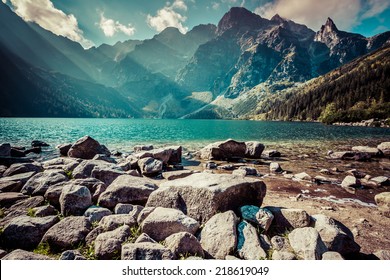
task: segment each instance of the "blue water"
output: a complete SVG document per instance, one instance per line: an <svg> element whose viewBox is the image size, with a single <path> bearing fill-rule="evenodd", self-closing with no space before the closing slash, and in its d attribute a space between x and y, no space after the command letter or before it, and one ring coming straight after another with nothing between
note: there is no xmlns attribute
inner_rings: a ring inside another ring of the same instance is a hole
<svg viewBox="0 0 390 280"><path fill-rule="evenodd" d="M390 129L384 128L349 127L329 126L318 123L245 121L233 120L161 120L139 119L71 119L49 118L0 118L0 143L8 142L17 145L27 146L34 140L42 140L53 146L63 143L70 143L85 135L89 135L110 148L127 147L137 144L151 143L157 145L172 144L189 145L202 145L216 141L230 138L243 141L256 140L265 143L284 143L326 141L369 139L384 139L390 141Z"/></svg>

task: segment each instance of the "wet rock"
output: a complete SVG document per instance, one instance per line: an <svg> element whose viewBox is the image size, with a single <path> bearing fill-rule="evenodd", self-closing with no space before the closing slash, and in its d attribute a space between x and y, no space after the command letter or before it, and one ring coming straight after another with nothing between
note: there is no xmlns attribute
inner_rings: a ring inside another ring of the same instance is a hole
<svg viewBox="0 0 390 280"><path fill-rule="evenodd" d="M195 172L192 170L180 170L178 171L174 171L166 172L162 173L162 175L165 179L170 180L174 180L183 178L187 177Z"/></svg>
<svg viewBox="0 0 390 280"><path fill-rule="evenodd" d="M11 220L9 224L5 227L1 236L5 246L9 248L18 248L22 249L31 250L35 248L39 243L46 232L50 228L60 220L57 216L45 217L37 217L21 216L15 218Z"/></svg>
<svg viewBox="0 0 390 280"><path fill-rule="evenodd" d="M334 251L344 255L352 254L356 253L360 251L360 247L354 240L353 234L351 232L348 228L339 222L331 218L321 214L312 216L314 228L318 231L322 240L328 249L330 251Z"/></svg>
<svg viewBox="0 0 390 280"><path fill-rule="evenodd" d="M91 223L100 222L101 219L106 216L112 215L112 213L109 209L101 207L95 206L91 206L85 211L84 216L88 218Z"/></svg>
<svg viewBox="0 0 390 280"><path fill-rule="evenodd" d="M122 246L121 260L173 260L173 253L168 249L161 245L157 243L149 243L145 242L143 243L126 244Z"/></svg>
<svg viewBox="0 0 390 280"><path fill-rule="evenodd" d="M168 237L169 235L180 232L188 232L194 235L200 225L197 221L185 215L180 211L175 209L167 208L157 207L154 211L149 214L144 220L141 225L142 231L147 234L152 238L157 241L161 241Z"/></svg>
<svg viewBox="0 0 390 280"><path fill-rule="evenodd" d="M134 152L136 152L149 151L154 149L153 145L137 145L133 147Z"/></svg>
<svg viewBox="0 0 390 280"><path fill-rule="evenodd" d="M299 209L291 209L276 207L268 207L264 207L273 213L274 217L273 224L276 230L283 232L287 229L298 228L308 227L310 224L310 217L305 210Z"/></svg>
<svg viewBox="0 0 390 280"><path fill-rule="evenodd" d="M44 172L38 173L32 177L26 182L21 191L23 194L32 195L44 195L47 190L49 187L58 183L67 181L69 180L64 171L56 170L45 170Z"/></svg>
<svg viewBox="0 0 390 280"><path fill-rule="evenodd" d="M16 175L4 177L0 178L0 190L3 192L20 192L27 181L37 173L35 172L28 172L26 173L16 174Z"/></svg>
<svg viewBox="0 0 390 280"><path fill-rule="evenodd" d="M245 156L247 158L256 159L260 159L261 157L262 152L263 152L265 147L262 143L254 141L248 141L250 142L245 142L246 147Z"/></svg>
<svg viewBox="0 0 390 280"><path fill-rule="evenodd" d="M212 218L208 220L201 232L200 237L200 242L206 254L207 255L213 258L220 259L225 259L226 256L232 254L236 248L237 242L237 227L238 219L232 210L227 212L216 214Z"/></svg>
<svg viewBox="0 0 390 280"><path fill-rule="evenodd" d="M20 157L24 157L26 156L25 151L21 150L11 147L10 156L13 157L19 158Z"/></svg>
<svg viewBox="0 0 390 280"><path fill-rule="evenodd" d="M79 216L83 215L87 208L91 206L92 204L91 196L90 192L87 187L83 186L75 185L69 185L64 187L61 193L59 201L60 205L61 213L64 216Z"/></svg>
<svg viewBox="0 0 390 280"><path fill-rule="evenodd" d="M238 224L237 229L238 233L237 242L237 248L239 256L244 259L249 260L257 260L266 258L267 254L261 246L259 238L256 229L250 224L245 221Z"/></svg>
<svg viewBox="0 0 390 280"><path fill-rule="evenodd" d="M98 200L99 205L108 208L112 209L119 203L140 204L144 204L147 200L150 194L157 189L157 186L152 182L149 179L127 175L120 176L114 181L108 187L105 192L101 194Z"/></svg>
<svg viewBox="0 0 390 280"><path fill-rule="evenodd" d="M238 142L230 139L225 141L212 143L200 150L200 158L207 160L225 160L241 158L245 157L247 147L244 142Z"/></svg>
<svg viewBox="0 0 390 280"><path fill-rule="evenodd" d="M268 158L272 158L281 157L281 153L279 151L275 150L265 150L267 151L263 151L263 155Z"/></svg>
<svg viewBox="0 0 390 280"><path fill-rule="evenodd" d="M274 218L274 217L271 211L270 211L266 208L261 208L256 206L250 205L247 205L240 207L240 211L241 217L245 220L252 222L258 225L263 229L266 231L268 230Z"/></svg>
<svg viewBox="0 0 390 280"><path fill-rule="evenodd" d="M380 250L378 251L377 251L373 254L380 260L390 260L390 250Z"/></svg>
<svg viewBox="0 0 390 280"><path fill-rule="evenodd" d="M375 147L361 146L354 146L353 148L352 146L352 151L357 152L364 153L368 154L373 157L378 157L383 156L383 155L382 151Z"/></svg>
<svg viewBox="0 0 390 280"><path fill-rule="evenodd" d="M14 164L9 167L3 174L3 177L16 175L18 174L32 172L38 173L43 171L43 169L41 165L36 163L17 163L19 164Z"/></svg>
<svg viewBox="0 0 390 280"><path fill-rule="evenodd" d="M101 227L106 231L114 230L120 226L124 225L128 225L130 228L136 225L137 223L135 219L132 215L128 214L115 214L113 215L105 216L100 220L99 225Z"/></svg>
<svg viewBox="0 0 390 280"><path fill-rule="evenodd" d="M57 146L56 148L59 150L60 154L60 155L65 156L67 156L69 151L72 146L71 142L70 144L62 144Z"/></svg>
<svg viewBox="0 0 390 280"><path fill-rule="evenodd" d="M41 242L47 242L52 250L58 250L71 249L83 243L88 233L92 230L92 226L88 219L82 216L78 217L71 217L73 216L65 218L56 224L47 231L43 237Z"/></svg>
<svg viewBox="0 0 390 280"><path fill-rule="evenodd" d="M182 256L187 256L189 255L204 258L204 253L201 245L197 238L193 234L186 232L180 232L171 235L165 239L165 245L174 255L177 260Z"/></svg>
<svg viewBox="0 0 390 280"><path fill-rule="evenodd" d="M322 256L327 250L327 249L320 236L316 229L308 227L303 228L298 228L293 230L288 236L290 245L298 256L306 260L321 260Z"/></svg>
<svg viewBox="0 0 390 280"><path fill-rule="evenodd" d="M348 192L354 194L356 193L356 188L360 187L361 183L360 182L356 177L352 176L346 176L342 182L341 185L342 189L343 188Z"/></svg>
<svg viewBox="0 0 390 280"><path fill-rule="evenodd" d="M149 175L153 175L157 174L161 172L163 167L163 162L160 160L155 159L151 157L147 157L139 160L138 159L138 164L140 168L142 174L146 176Z"/></svg>
<svg viewBox="0 0 390 280"><path fill-rule="evenodd" d="M31 146L34 147L46 147L51 146L45 142L38 140L34 140L31 142Z"/></svg>
<svg viewBox="0 0 390 280"><path fill-rule="evenodd" d="M270 165L270 172L275 173L279 173L283 172L283 170L280 165L279 163L275 162L271 162Z"/></svg>
<svg viewBox="0 0 390 280"><path fill-rule="evenodd" d="M256 205L260 206L266 191L266 187L264 183L257 179L247 178L243 178L227 174L219 174L197 173L189 176L185 178L172 181L168 181L161 184L159 189L156 190L150 195L146 206L159 206L169 208L175 208L180 210L201 223L205 222L218 212L224 212L230 210L238 210L239 207L245 205Z"/></svg>
<svg viewBox="0 0 390 280"><path fill-rule="evenodd" d="M32 209L32 210L36 217L41 217L54 216L58 214L57 210L51 205L43 205L45 206L41 206L33 208Z"/></svg>
<svg viewBox="0 0 390 280"><path fill-rule="evenodd" d="M20 200L26 199L29 198L29 197L23 194L16 192L8 192L6 193L0 193L0 207L6 207L6 208L10 206L16 202Z"/></svg>
<svg viewBox="0 0 390 280"><path fill-rule="evenodd" d="M324 253L323 252L322 259L323 260L344 260L344 259L340 253L336 252L329 251Z"/></svg>
<svg viewBox="0 0 390 280"><path fill-rule="evenodd" d="M13 164L20 163L32 163L33 161L32 159L26 158L8 157L1 157L0 155L0 165L9 166Z"/></svg>
<svg viewBox="0 0 390 280"><path fill-rule="evenodd" d="M386 157L390 156L390 142L382 142L382 143L377 146L377 147Z"/></svg>
<svg viewBox="0 0 390 280"><path fill-rule="evenodd" d="M106 149L99 144L99 142L88 136L84 136L75 142L71 147L68 152L69 157L85 159L91 159L97 154L105 154L110 155L108 154Z"/></svg>
<svg viewBox="0 0 390 280"><path fill-rule="evenodd" d="M64 251L59 258L59 260L86 260L86 258L77 250L66 250L68 251Z"/></svg>
<svg viewBox="0 0 390 280"><path fill-rule="evenodd" d="M2 143L4 144L0 144L0 156L3 157L10 157L11 155L11 145L8 143Z"/></svg>
<svg viewBox="0 0 390 280"><path fill-rule="evenodd" d="M51 260L51 258L47 256L19 249L18 249L11 252L1 259L4 260Z"/></svg>
<svg viewBox="0 0 390 280"><path fill-rule="evenodd" d="M390 217L390 192L383 192L381 193L376 195L375 197L375 201L378 206L379 211L381 211L385 216Z"/></svg>
<svg viewBox="0 0 390 280"><path fill-rule="evenodd" d="M295 260L297 259L295 255L296 254L294 254L290 252L285 251L281 251L275 250L272 255L272 260Z"/></svg>
<svg viewBox="0 0 390 280"><path fill-rule="evenodd" d="M98 259L107 260L112 259L119 258L121 254L122 245L131 235L130 230L130 226L124 225L114 230L99 234L95 241L95 254Z"/></svg>
<svg viewBox="0 0 390 280"><path fill-rule="evenodd" d="M41 147L33 147L33 148L25 150L24 153L26 155L30 154L31 153L40 154L42 151Z"/></svg>
<svg viewBox="0 0 390 280"><path fill-rule="evenodd" d="M134 243L142 243L146 242L151 243L158 243L147 235L148 234L142 233L135 241Z"/></svg>

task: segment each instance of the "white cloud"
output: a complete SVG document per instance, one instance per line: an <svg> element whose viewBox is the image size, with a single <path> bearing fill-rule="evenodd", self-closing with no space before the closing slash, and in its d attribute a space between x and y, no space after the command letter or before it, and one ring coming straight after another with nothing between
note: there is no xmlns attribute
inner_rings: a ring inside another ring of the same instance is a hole
<svg viewBox="0 0 390 280"><path fill-rule="evenodd" d="M322 24L326 21L327 17L331 17L340 29L349 29L359 22L359 13L361 10L361 0L329 0L325 1L309 0L276 0L275 2L267 4L256 9L255 12L260 15L267 18L271 18L273 15L278 14L281 16L306 25L315 30L319 30Z"/></svg>
<svg viewBox="0 0 390 280"><path fill-rule="evenodd" d="M2 0L2 2L6 4L7 2L7 0Z"/></svg>
<svg viewBox="0 0 390 280"><path fill-rule="evenodd" d="M149 26L159 32L163 31L166 27L174 27L178 28L180 32L185 33L188 31L188 27L184 26L184 24L187 19L187 17L181 14L179 11L187 11L188 9L186 3L182 0L175 0L172 4L168 2L166 4L163 8L157 11L157 15L155 16L148 14L146 20Z"/></svg>
<svg viewBox="0 0 390 280"><path fill-rule="evenodd" d="M57 35L63 36L80 43L85 49L94 45L91 41L84 38L82 30L78 26L78 22L75 16L72 14L67 15L62 11L54 7L53 3L49 0L10 0L16 13L26 21L35 22L43 28L52 32Z"/></svg>
<svg viewBox="0 0 390 280"><path fill-rule="evenodd" d="M128 26L122 24L118 21L114 21L113 19L109 19L104 16L104 12L100 14L100 19L99 26L100 28L107 37L113 37L116 33L121 32L129 36L135 35L134 34L136 30L131 24L126 25Z"/></svg>
<svg viewBox="0 0 390 280"><path fill-rule="evenodd" d="M390 1L388 0L368 0L365 7L364 8L365 12L363 13L361 18L364 19L372 17L380 14L389 7L390 7Z"/></svg>
<svg viewBox="0 0 390 280"><path fill-rule="evenodd" d="M212 2L212 7L214 10L218 10L220 7L220 3L216 2Z"/></svg>

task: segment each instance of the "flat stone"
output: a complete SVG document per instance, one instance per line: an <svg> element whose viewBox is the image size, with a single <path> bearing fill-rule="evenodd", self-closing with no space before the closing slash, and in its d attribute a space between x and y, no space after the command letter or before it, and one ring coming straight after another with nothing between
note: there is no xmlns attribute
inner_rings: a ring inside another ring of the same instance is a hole
<svg viewBox="0 0 390 280"><path fill-rule="evenodd" d="M377 177L371 178L370 181L373 182L377 185L382 186L386 186L390 185L390 181L389 177L383 176L379 176Z"/></svg>
<svg viewBox="0 0 390 280"><path fill-rule="evenodd" d="M244 158L246 153L247 148L245 142L239 142L229 139L225 141L212 143L200 150L200 158L207 160L225 160L237 158Z"/></svg>
<svg viewBox="0 0 390 280"><path fill-rule="evenodd" d="M35 172L28 172L26 173L22 173L11 176L4 177L0 178L0 190L3 192L20 192L27 181L37 173Z"/></svg>
<svg viewBox="0 0 390 280"><path fill-rule="evenodd" d="M356 188L360 187L361 183L360 182L356 177L352 176L346 176L342 182L341 185L342 189L343 188L348 192L353 194L356 192Z"/></svg>
<svg viewBox="0 0 390 280"><path fill-rule="evenodd" d="M174 180L183 178L187 177L195 172L192 170L180 170L178 171L163 172L162 175L165 179L170 180Z"/></svg>
<svg viewBox="0 0 390 280"><path fill-rule="evenodd" d="M8 192L6 193L0 193L0 207L8 207L20 200L26 199L30 197L29 196L16 192Z"/></svg>
<svg viewBox="0 0 390 280"><path fill-rule="evenodd" d="M36 173L41 172L43 171L43 167L39 164L35 163L19 163L11 165L3 174L3 177L16 175L18 174L32 172Z"/></svg>
<svg viewBox="0 0 390 280"><path fill-rule="evenodd" d="M91 159L97 154L108 154L109 156L109 152L107 153L106 149L100 145L100 143L89 136L84 136L75 142L71 147L68 152L69 157L85 159Z"/></svg>
<svg viewBox="0 0 390 280"><path fill-rule="evenodd" d="M311 181L312 177L308 174L304 172L297 174L294 175L294 179L295 178L299 180Z"/></svg>
<svg viewBox="0 0 390 280"><path fill-rule="evenodd" d="M382 151L375 147L361 146L354 146L353 148L352 146L352 151L364 153L366 153L373 157L378 157L383 156L383 155Z"/></svg>

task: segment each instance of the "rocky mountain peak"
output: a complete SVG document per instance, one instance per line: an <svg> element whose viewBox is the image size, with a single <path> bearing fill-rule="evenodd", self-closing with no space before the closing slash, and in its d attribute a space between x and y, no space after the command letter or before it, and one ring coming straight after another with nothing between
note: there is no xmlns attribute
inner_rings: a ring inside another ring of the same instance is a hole
<svg viewBox="0 0 390 280"><path fill-rule="evenodd" d="M314 39L315 41L324 43L330 48L331 48L337 44L340 40L339 31L334 22L329 16L325 24L326 25L322 25L320 31L317 32Z"/></svg>
<svg viewBox="0 0 390 280"><path fill-rule="evenodd" d="M286 20L279 15L280 14L275 14L271 19L272 22L282 23L286 21Z"/></svg>
<svg viewBox="0 0 390 280"><path fill-rule="evenodd" d="M233 7L224 15L218 24L217 33L219 35L232 28L239 27L247 27L251 28L256 29L263 23L264 19L257 15L242 7Z"/></svg>
<svg viewBox="0 0 390 280"><path fill-rule="evenodd" d="M328 17L325 25L325 29L328 31L336 31L337 33L338 29L335 24L333 20L329 17Z"/></svg>

